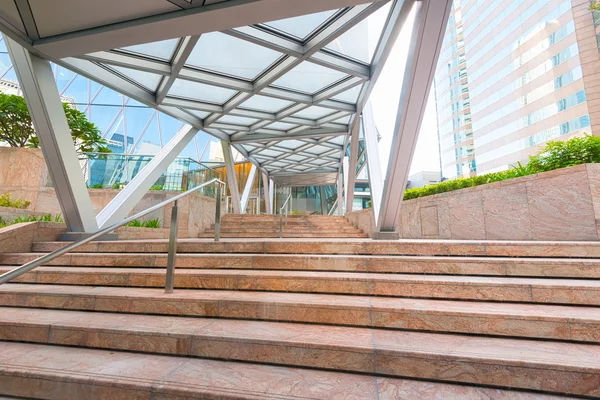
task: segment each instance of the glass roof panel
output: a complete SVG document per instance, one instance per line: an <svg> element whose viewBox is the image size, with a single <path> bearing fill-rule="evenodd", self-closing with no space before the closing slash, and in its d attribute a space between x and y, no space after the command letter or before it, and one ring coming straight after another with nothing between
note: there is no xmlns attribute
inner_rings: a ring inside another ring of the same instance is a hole
<svg viewBox="0 0 600 400"><path fill-rule="evenodd" d="M194 100L205 101L220 104L224 103L236 93L238 93L235 90L227 89L186 80L176 79L168 94L172 96L176 96L183 97Z"/></svg>
<svg viewBox="0 0 600 400"><path fill-rule="evenodd" d="M260 111L273 112L277 112L293 104L293 102L259 95L255 95L250 98L240 105L240 107L252 109Z"/></svg>
<svg viewBox="0 0 600 400"><path fill-rule="evenodd" d="M287 131L294 128L298 126L298 125L280 122L275 122L267 126L264 127L267 129L274 129L278 130Z"/></svg>
<svg viewBox="0 0 600 400"><path fill-rule="evenodd" d="M325 88L347 76L347 75L341 72L325 67L306 61L304 61L287 73L273 83L273 85L306 93L311 94Z"/></svg>
<svg viewBox="0 0 600 400"><path fill-rule="evenodd" d="M337 95L332 97L332 99L338 100L354 104L356 104L362 87L362 85L358 85L341 93Z"/></svg>
<svg viewBox="0 0 600 400"><path fill-rule="evenodd" d="M259 119L243 117L229 115L225 115L218 120L218 122L230 124L249 126L259 121Z"/></svg>
<svg viewBox="0 0 600 400"><path fill-rule="evenodd" d="M331 122L336 123L348 124L350 122L351 116L349 115L344 117L338 119Z"/></svg>
<svg viewBox="0 0 600 400"><path fill-rule="evenodd" d="M336 10L332 10L323 12L279 20L268 22L262 25L273 28L302 40L305 38L328 19L338 11Z"/></svg>
<svg viewBox="0 0 600 400"><path fill-rule="evenodd" d="M313 119L317 119L336 112L335 110L330 109L317 106L312 106L300 111L293 115L295 117L308 118Z"/></svg>
<svg viewBox="0 0 600 400"><path fill-rule="evenodd" d="M286 140L277 144L278 147L286 148L292 150L293 150L306 144L306 143L303 142L298 140Z"/></svg>
<svg viewBox="0 0 600 400"><path fill-rule="evenodd" d="M117 71L131 80L149 89L154 92L157 88L161 80L162 76L155 74L150 73L117 66L111 66L111 68Z"/></svg>
<svg viewBox="0 0 600 400"><path fill-rule="evenodd" d="M275 157L279 156L283 154L283 152L270 149L264 149L266 150L262 150L259 154L263 156L271 157Z"/></svg>
<svg viewBox="0 0 600 400"><path fill-rule="evenodd" d="M212 32L214 33L203 34L194 48L186 62L186 66L196 67L224 74L246 79L253 80L265 70L282 55L281 53L220 32Z"/></svg>
<svg viewBox="0 0 600 400"><path fill-rule="evenodd" d="M302 160L306 159L306 157L299 155L293 154L295 155L289 155L291 156L287 157L287 160L298 162L302 161Z"/></svg>
<svg viewBox="0 0 600 400"><path fill-rule="evenodd" d="M305 150L303 151L309 153L313 154L318 155L331 151L332 149L328 147L318 145L311 148Z"/></svg>
<svg viewBox="0 0 600 400"><path fill-rule="evenodd" d="M170 39L162 41L131 46L120 48L123 50L131 51L142 55L149 56L169 61L173 55L179 39Z"/></svg>
<svg viewBox="0 0 600 400"><path fill-rule="evenodd" d="M373 57L374 52L386 21L391 7L391 2L389 2L374 13L346 32L325 47L325 48L366 63L370 63Z"/></svg>

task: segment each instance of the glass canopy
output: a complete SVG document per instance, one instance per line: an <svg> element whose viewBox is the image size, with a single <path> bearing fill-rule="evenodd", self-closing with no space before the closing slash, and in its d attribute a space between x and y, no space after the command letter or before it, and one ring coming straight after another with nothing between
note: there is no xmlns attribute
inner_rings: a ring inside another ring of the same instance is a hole
<svg viewBox="0 0 600 400"><path fill-rule="evenodd" d="M279 175L313 173L319 180L329 173L328 184L338 172L349 135L373 85L372 72L377 47L385 45L384 23L390 20L390 1L383 0L364 4L204 34L118 48L87 54L77 59L82 62L111 73L112 77L104 77L103 83L123 92L141 90L137 98L150 95L152 106L221 139L227 140L246 157L275 179ZM69 59L63 59L63 64L69 68ZM87 65L78 63L79 71Z"/></svg>

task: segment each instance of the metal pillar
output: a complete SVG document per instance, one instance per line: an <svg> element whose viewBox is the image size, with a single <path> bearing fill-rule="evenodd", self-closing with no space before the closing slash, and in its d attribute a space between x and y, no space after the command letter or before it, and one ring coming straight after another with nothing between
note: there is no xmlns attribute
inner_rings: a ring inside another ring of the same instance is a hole
<svg viewBox="0 0 600 400"><path fill-rule="evenodd" d="M273 186L272 182L264 172L262 174L263 185L263 189L266 213L269 214L273 214L272 199L272 194Z"/></svg>
<svg viewBox="0 0 600 400"><path fill-rule="evenodd" d="M94 232L98 230L93 208L80 165L51 67L49 62L32 54L17 43L5 36L5 40L9 54L25 98L56 193L62 212L70 232Z"/></svg>
<svg viewBox="0 0 600 400"><path fill-rule="evenodd" d="M253 185L257 174L257 170L256 166L252 163L251 169L248 176L241 199L241 214L245 214Z"/></svg>
<svg viewBox="0 0 600 400"><path fill-rule="evenodd" d="M380 162L377 135L377 131L375 127L371 104L367 103L362 116L363 135L365 142L365 150L370 191L371 195L372 208L374 215L376 227L378 220L383 188L383 181Z"/></svg>
<svg viewBox="0 0 600 400"><path fill-rule="evenodd" d="M345 185L346 197L346 212L353 212L354 193L356 176L356 167L358 160L359 134L360 128L358 123L353 130L351 135L350 152L347 169L349 173L345 173L346 179ZM346 168L345 163L342 167Z"/></svg>
<svg viewBox="0 0 600 400"><path fill-rule="evenodd" d="M449 15L453 0L424 0L416 3L417 10L411 40L397 115L390 155L382 197L377 226L379 232L394 232L396 227L397 214L399 214L404 191L406 187L409 170L426 106L446 28Z"/></svg>
<svg viewBox="0 0 600 400"><path fill-rule="evenodd" d="M198 129L188 126L180 130L152 159L145 167L141 169L137 175L115 196L97 216L98 225L102 228L118 222L125 218L155 183L169 166L193 138L197 135Z"/></svg>
<svg viewBox="0 0 600 400"><path fill-rule="evenodd" d="M325 189L324 185L319 187L320 191L320 199L322 215L324 216L328 214L328 211L326 197Z"/></svg>
<svg viewBox="0 0 600 400"><path fill-rule="evenodd" d="M165 288L165 293L169 294L173 292L174 284L174 273L176 260L177 246L178 224L178 201L175 201L171 211L171 220L168 253L167 268Z"/></svg>
<svg viewBox="0 0 600 400"><path fill-rule="evenodd" d="M338 195L337 198L337 202L338 206L337 207L337 211L339 216L343 216L343 203L344 205L343 198L343 179L342 174L338 174L337 191Z"/></svg>
<svg viewBox="0 0 600 400"><path fill-rule="evenodd" d="M231 196L233 211L234 214L241 214L241 204L238 186L230 144L224 141L221 141L226 169L227 180L229 187Z"/></svg>
<svg viewBox="0 0 600 400"><path fill-rule="evenodd" d="M271 212L269 213L274 214L275 214L275 195L276 197L275 188L275 184L273 180L269 178L269 205Z"/></svg>

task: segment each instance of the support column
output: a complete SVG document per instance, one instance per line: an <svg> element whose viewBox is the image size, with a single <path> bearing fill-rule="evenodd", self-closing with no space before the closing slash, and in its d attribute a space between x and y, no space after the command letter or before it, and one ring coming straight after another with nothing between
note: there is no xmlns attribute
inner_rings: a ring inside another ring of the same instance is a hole
<svg viewBox="0 0 600 400"><path fill-rule="evenodd" d="M26 101L55 190L65 221L70 232L96 232L98 229L93 208L73 142L71 134L51 67L49 62L32 54L8 37L4 36L8 51Z"/></svg>
<svg viewBox="0 0 600 400"><path fill-rule="evenodd" d="M253 185L256 178L256 174L257 170L256 165L252 164L244 189L241 199L241 214L245 214Z"/></svg>
<svg viewBox="0 0 600 400"><path fill-rule="evenodd" d="M275 214L275 197L276 193L275 192L275 182L271 179L269 179L269 199L271 214Z"/></svg>
<svg viewBox="0 0 600 400"><path fill-rule="evenodd" d="M262 174L263 186L263 197L264 197L266 213L269 214L273 214L272 195L273 184L271 180L268 178L267 174L263 172Z"/></svg>
<svg viewBox="0 0 600 400"><path fill-rule="evenodd" d="M337 211L339 216L343 216L343 203L344 205L343 196L343 179L342 174L338 174L337 191L338 194L337 199Z"/></svg>
<svg viewBox="0 0 600 400"><path fill-rule="evenodd" d="M359 134L360 128L360 124L355 124L355 127L352 132L351 136L350 149L350 153L348 165L348 169L349 173L347 174L345 190L346 190L346 212L352 212L353 210L354 193L356 177L356 168L358 160Z"/></svg>
<svg viewBox="0 0 600 400"><path fill-rule="evenodd" d="M145 167L141 169L137 175L115 196L97 216L98 225L102 228L109 226L126 218L147 192L153 186L163 173L193 138L198 133L198 129L189 126L185 126L159 151Z"/></svg>
<svg viewBox="0 0 600 400"><path fill-rule="evenodd" d="M352 210L352 206L351 204L349 209L347 206L348 200L348 191L349 177L351 174L349 168L349 159L348 157L344 157L342 163L343 174L344 178L343 182L344 204L343 202L344 208L344 214L348 213L348 209Z"/></svg>
<svg viewBox="0 0 600 400"><path fill-rule="evenodd" d="M232 156L231 147L229 143L224 141L221 141L225 163L226 168L227 182L228 183L231 195L233 211L234 214L241 214L241 204L239 192L237 179L235 171L234 164Z"/></svg>
<svg viewBox="0 0 600 400"><path fill-rule="evenodd" d="M377 226L379 232L395 232L396 223L407 182L410 167L427 102L445 32L452 0L424 0L416 3L417 9L399 103L390 155L382 197Z"/></svg>
<svg viewBox="0 0 600 400"><path fill-rule="evenodd" d="M380 162L377 135L377 131L374 122L371 104L369 102L364 109L362 117L363 134L365 142L365 151L370 192L375 224L377 226L381 202L383 187L383 181Z"/></svg>

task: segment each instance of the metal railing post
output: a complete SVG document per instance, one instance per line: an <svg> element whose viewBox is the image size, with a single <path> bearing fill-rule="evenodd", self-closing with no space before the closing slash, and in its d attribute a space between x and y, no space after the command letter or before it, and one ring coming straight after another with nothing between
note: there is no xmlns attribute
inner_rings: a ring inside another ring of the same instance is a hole
<svg viewBox="0 0 600 400"><path fill-rule="evenodd" d="M222 193L221 195L222 186L219 184L217 187L216 205L215 218L215 234L214 238L215 242L216 242L220 241L221 219L221 201Z"/></svg>
<svg viewBox="0 0 600 400"><path fill-rule="evenodd" d="M178 201L175 202L172 208L171 217L170 235L169 240L168 252L167 273L166 278L165 293L169 294L173 292L174 284L174 273L176 257L177 240L178 226Z"/></svg>

